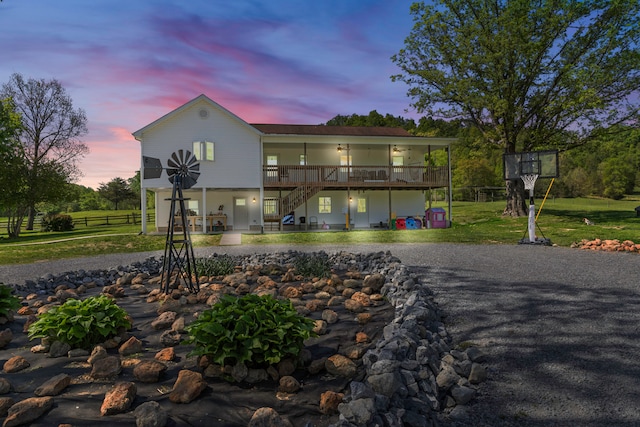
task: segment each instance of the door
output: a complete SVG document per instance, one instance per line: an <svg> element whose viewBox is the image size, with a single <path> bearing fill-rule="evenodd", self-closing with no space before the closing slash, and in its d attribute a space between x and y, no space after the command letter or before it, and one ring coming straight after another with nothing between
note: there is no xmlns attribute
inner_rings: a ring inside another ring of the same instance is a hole
<svg viewBox="0 0 640 427"><path fill-rule="evenodd" d="M364 195L360 195L355 198L355 206L352 206L352 215L354 216L353 221L354 227L361 228L369 228L370 224L369 219L368 201L368 197Z"/></svg>
<svg viewBox="0 0 640 427"><path fill-rule="evenodd" d="M233 220L233 230L248 230L249 226L249 217L247 201L246 197L234 197Z"/></svg>

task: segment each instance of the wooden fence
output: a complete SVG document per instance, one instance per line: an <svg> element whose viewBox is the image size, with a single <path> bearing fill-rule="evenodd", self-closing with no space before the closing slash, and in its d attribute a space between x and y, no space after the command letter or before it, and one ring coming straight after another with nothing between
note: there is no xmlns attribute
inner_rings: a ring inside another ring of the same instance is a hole
<svg viewBox="0 0 640 427"><path fill-rule="evenodd" d="M134 212L129 214L82 217L73 216L74 229L118 225L125 225L129 224L134 225L141 224L143 214ZM7 220L3 221L0 221L0 234L6 232L7 224ZM34 230L40 230L42 218L38 217L35 221L34 226ZM155 214L146 214L148 224L155 221ZM26 229L27 222L26 217L22 224L22 229Z"/></svg>

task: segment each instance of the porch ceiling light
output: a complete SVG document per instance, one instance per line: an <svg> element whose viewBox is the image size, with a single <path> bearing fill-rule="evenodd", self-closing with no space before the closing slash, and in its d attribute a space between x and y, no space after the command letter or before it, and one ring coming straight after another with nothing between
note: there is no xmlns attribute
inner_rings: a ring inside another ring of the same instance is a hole
<svg viewBox="0 0 640 427"><path fill-rule="evenodd" d="M342 152L342 148L340 144L339 144L337 148L337 150L339 153Z"/></svg>
<svg viewBox="0 0 640 427"><path fill-rule="evenodd" d="M393 152L395 153L399 152L399 148L398 150L397 145L394 145Z"/></svg>

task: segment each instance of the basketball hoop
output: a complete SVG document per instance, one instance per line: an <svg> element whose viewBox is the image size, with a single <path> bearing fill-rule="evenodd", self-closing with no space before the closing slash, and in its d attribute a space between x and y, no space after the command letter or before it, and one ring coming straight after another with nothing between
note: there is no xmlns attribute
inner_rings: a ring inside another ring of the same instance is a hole
<svg viewBox="0 0 640 427"><path fill-rule="evenodd" d="M524 184L525 189L530 191L530 193L533 192L538 175L536 174L525 174L527 175L522 175L521 178Z"/></svg>
<svg viewBox="0 0 640 427"><path fill-rule="evenodd" d="M559 167L557 150L550 150L546 151L524 152L505 153L503 156L504 179L513 181L519 178L523 181L525 190L529 190L529 210L528 225L529 239L522 239L520 243L539 243L550 244L549 239L538 239L535 234L536 228L536 220L534 200L534 188L538 178L557 178Z"/></svg>

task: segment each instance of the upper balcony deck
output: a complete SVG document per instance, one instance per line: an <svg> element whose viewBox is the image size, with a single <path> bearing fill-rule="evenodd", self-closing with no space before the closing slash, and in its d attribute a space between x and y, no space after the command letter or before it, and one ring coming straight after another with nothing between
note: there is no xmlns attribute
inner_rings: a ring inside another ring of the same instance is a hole
<svg viewBox="0 0 640 427"><path fill-rule="evenodd" d="M389 188L402 189L425 189L443 187L447 187L449 183L448 167L444 166L435 167L419 166L351 166L321 165L280 165L276 166L263 166L263 183L265 190L284 190L304 186L331 189L385 189Z"/></svg>

